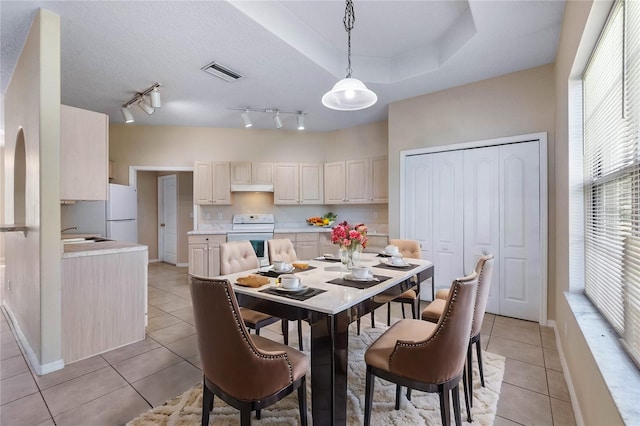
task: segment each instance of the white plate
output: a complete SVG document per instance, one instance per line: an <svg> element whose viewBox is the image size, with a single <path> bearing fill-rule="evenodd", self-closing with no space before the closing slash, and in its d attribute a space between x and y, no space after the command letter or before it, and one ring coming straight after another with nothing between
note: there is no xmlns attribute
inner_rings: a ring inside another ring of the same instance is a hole
<svg viewBox="0 0 640 426"><path fill-rule="evenodd" d="M403 262L403 264L395 264L389 261L389 262L386 263L387 266L396 267L400 268L403 267L411 266L411 264L406 262Z"/></svg>
<svg viewBox="0 0 640 426"><path fill-rule="evenodd" d="M283 273L287 273L292 272L295 268L292 266L289 267L291 268L284 270L277 270L274 268L271 270L274 272L282 274Z"/></svg>
<svg viewBox="0 0 640 426"><path fill-rule="evenodd" d="M358 281L363 282L374 281L378 281L377 277L376 279L371 273L368 277L364 278L357 278L355 277L351 274L346 274L344 277L344 279L351 281Z"/></svg>
<svg viewBox="0 0 640 426"><path fill-rule="evenodd" d="M290 293L300 292L308 289L308 287L303 285L297 288L293 288L275 287L271 287L277 291L280 291Z"/></svg>

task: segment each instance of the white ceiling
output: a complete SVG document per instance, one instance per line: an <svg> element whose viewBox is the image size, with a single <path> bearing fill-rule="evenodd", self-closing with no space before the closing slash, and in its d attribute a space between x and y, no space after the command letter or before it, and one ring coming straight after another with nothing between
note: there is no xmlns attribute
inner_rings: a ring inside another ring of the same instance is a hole
<svg viewBox="0 0 640 426"><path fill-rule="evenodd" d="M306 112L306 129L314 131L334 130L386 119L388 103L541 65L554 62L564 7L561 0L513 1L457 0L435 1L354 1L356 21L352 34L352 59L353 77L363 80L378 96L378 103L366 110L350 112L332 111L321 104L321 96L345 75L347 39L343 24L344 1L0 1L0 3L1 89L4 94L35 13L40 6L61 16L61 45L62 103L108 114L112 123L122 123L120 105L156 82L160 82L163 106L150 117L134 105L135 124L240 128L243 124L239 112L228 108L265 108ZM244 75L239 81L229 83L203 72L200 68L215 60ZM274 129L271 113L252 113L255 128ZM296 115L281 115L286 129L294 129Z"/></svg>

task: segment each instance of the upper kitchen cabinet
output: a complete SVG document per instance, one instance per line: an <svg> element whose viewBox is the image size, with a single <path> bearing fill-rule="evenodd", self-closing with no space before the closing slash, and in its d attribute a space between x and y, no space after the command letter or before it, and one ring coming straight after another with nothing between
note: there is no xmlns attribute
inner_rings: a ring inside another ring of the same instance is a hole
<svg viewBox="0 0 640 426"><path fill-rule="evenodd" d="M108 192L108 177L109 173L108 160L108 116L103 114L64 105L61 105L60 116L61 120L60 131L60 200L106 200Z"/></svg>
<svg viewBox="0 0 640 426"><path fill-rule="evenodd" d="M349 160L342 162L326 163L324 170L324 196L325 204L361 204L384 203L388 202L388 165L387 156L369 159Z"/></svg>
<svg viewBox="0 0 640 426"><path fill-rule="evenodd" d="M323 164L311 163L276 163L274 166L274 204L324 204L323 189Z"/></svg>
<svg viewBox="0 0 640 426"><path fill-rule="evenodd" d="M231 165L231 185L273 185L273 163L255 162L233 162Z"/></svg>
<svg viewBox="0 0 640 426"><path fill-rule="evenodd" d="M194 203L200 205L231 205L230 177L230 162L208 162L196 161L194 165Z"/></svg>

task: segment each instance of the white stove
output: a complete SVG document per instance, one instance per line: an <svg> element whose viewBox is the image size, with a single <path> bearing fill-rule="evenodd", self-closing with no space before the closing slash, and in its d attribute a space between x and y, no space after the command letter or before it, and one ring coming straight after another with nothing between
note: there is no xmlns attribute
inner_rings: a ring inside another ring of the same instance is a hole
<svg viewBox="0 0 640 426"><path fill-rule="evenodd" d="M274 214L234 214L232 221L232 229L227 232L227 241L250 241L260 261L261 266L265 266L269 264L267 244L268 240L273 239L273 235L275 226Z"/></svg>

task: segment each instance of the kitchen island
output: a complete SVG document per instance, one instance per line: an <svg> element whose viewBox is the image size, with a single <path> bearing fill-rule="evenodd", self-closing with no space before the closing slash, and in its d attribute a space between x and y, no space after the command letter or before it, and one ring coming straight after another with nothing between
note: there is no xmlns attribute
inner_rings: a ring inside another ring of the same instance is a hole
<svg viewBox="0 0 640 426"><path fill-rule="evenodd" d="M145 331L147 300L147 288L148 246L116 241L101 241L66 244L62 244L62 353L65 364L67 364L141 340L145 339Z"/></svg>

